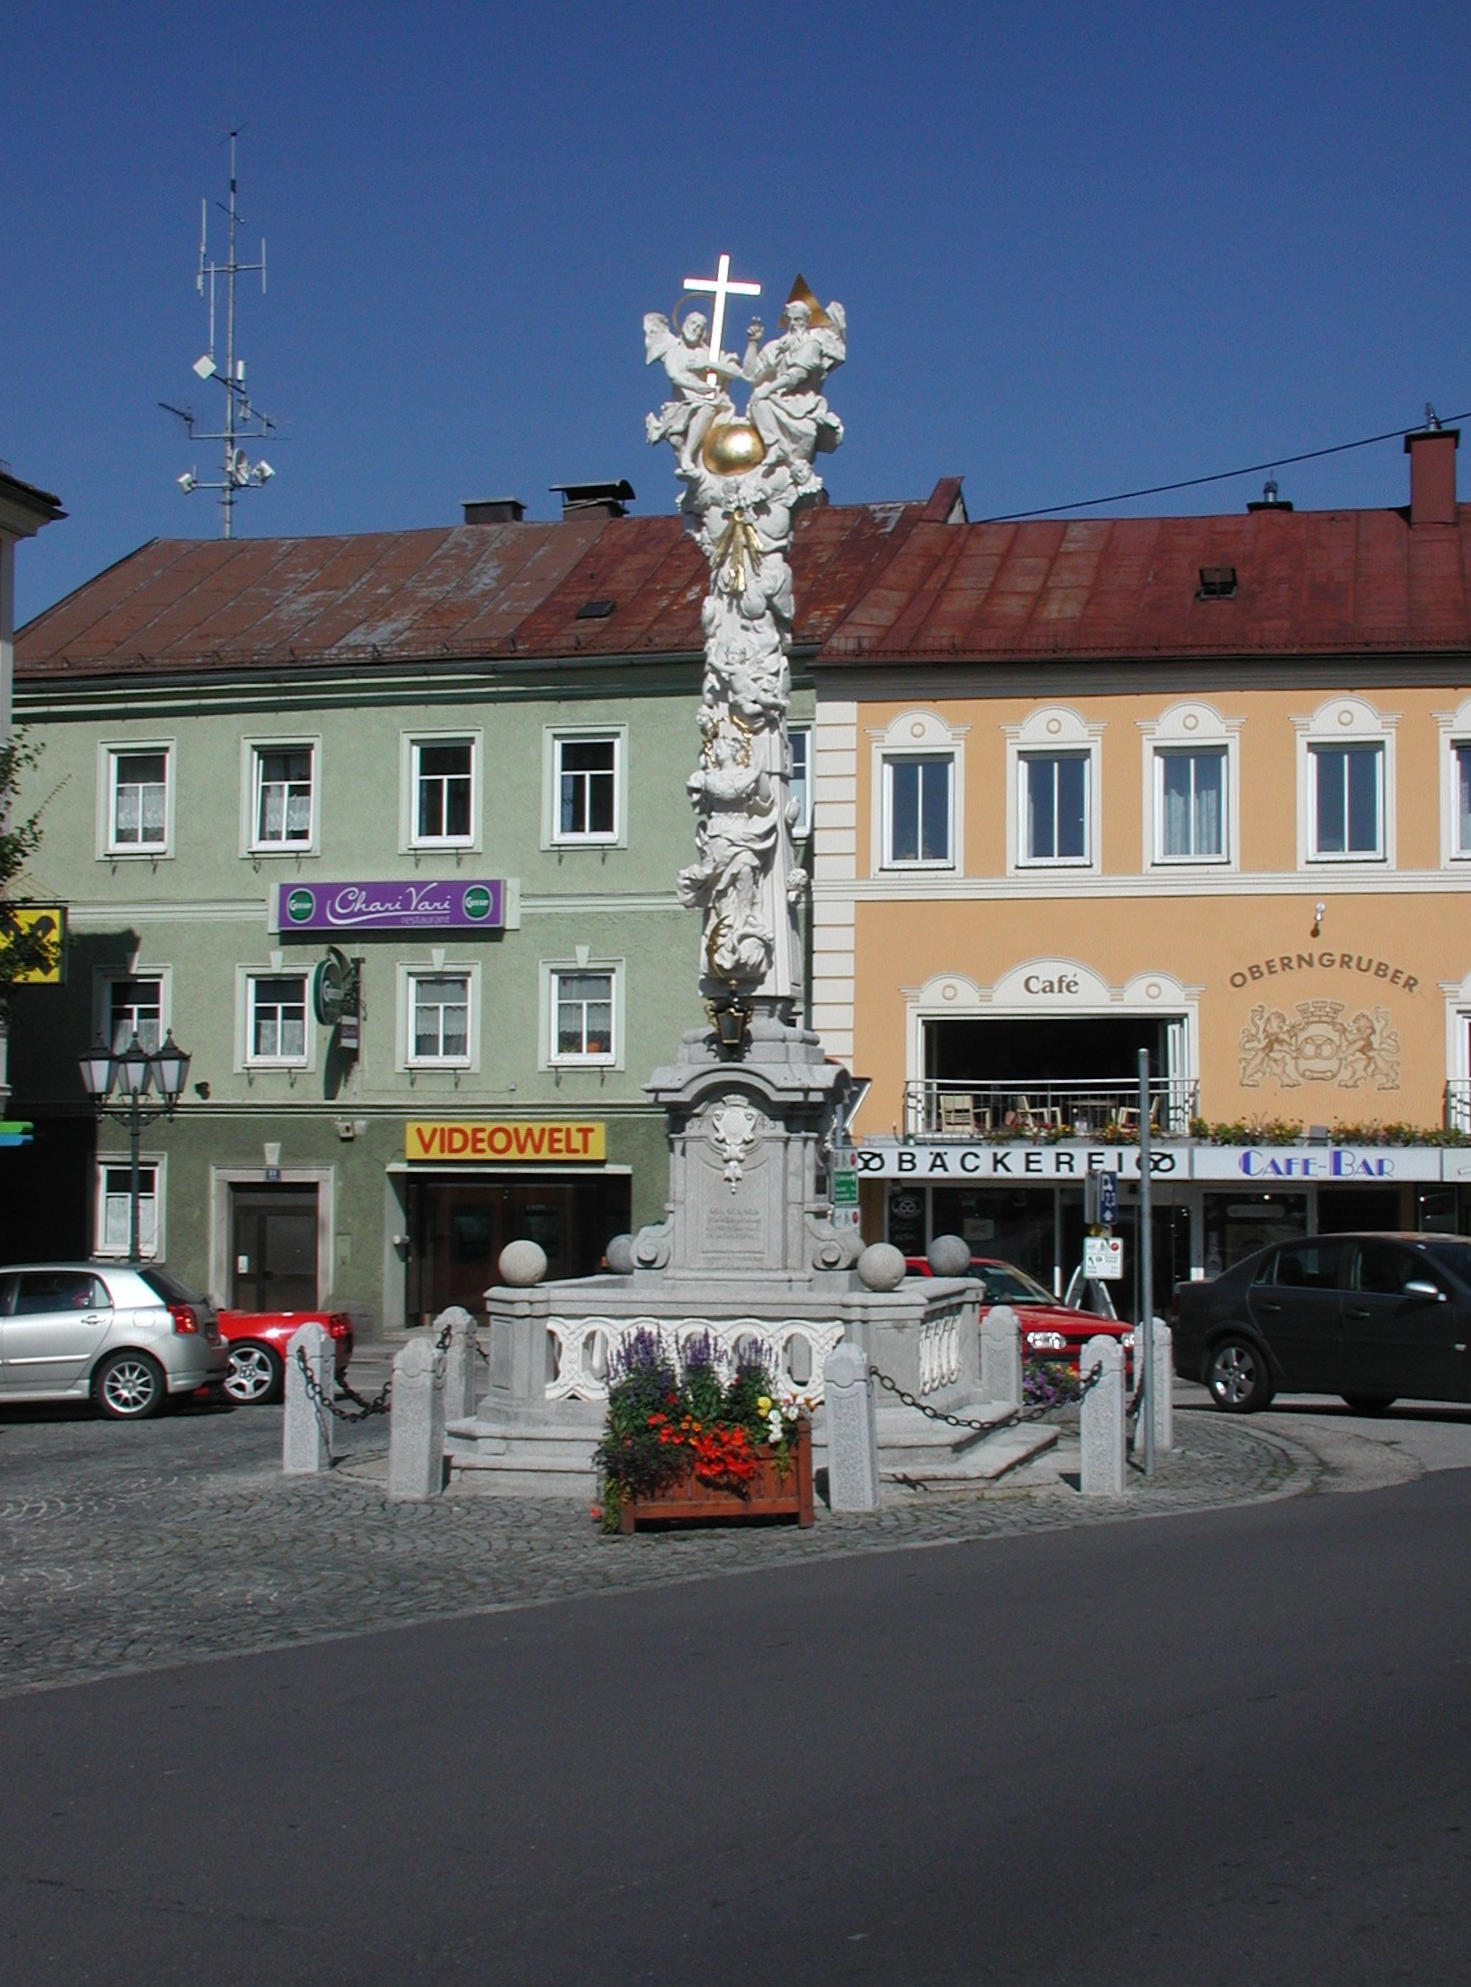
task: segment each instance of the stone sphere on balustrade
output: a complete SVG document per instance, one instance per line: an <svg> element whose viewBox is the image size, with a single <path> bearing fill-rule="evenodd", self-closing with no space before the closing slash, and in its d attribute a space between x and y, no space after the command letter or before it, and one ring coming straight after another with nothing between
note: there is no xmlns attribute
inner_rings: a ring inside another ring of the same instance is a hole
<svg viewBox="0 0 1471 1987"><path fill-rule="evenodd" d="M969 1243L961 1237L951 1234L935 1236L926 1252L929 1266L936 1277L959 1278L969 1275L971 1255Z"/></svg>
<svg viewBox="0 0 1471 1987"><path fill-rule="evenodd" d="M499 1257L499 1275L504 1286L529 1287L537 1284L545 1278L549 1260L541 1246L527 1239L519 1239L508 1244Z"/></svg>
<svg viewBox="0 0 1471 1987"><path fill-rule="evenodd" d="M604 1253L608 1273L624 1276L632 1275L634 1268L634 1250L632 1234L622 1233L610 1238Z"/></svg>
<svg viewBox="0 0 1471 1987"><path fill-rule="evenodd" d="M876 1243L865 1248L859 1256L856 1266L859 1278L866 1287L875 1291L893 1291L902 1283L908 1270L903 1253L892 1244Z"/></svg>

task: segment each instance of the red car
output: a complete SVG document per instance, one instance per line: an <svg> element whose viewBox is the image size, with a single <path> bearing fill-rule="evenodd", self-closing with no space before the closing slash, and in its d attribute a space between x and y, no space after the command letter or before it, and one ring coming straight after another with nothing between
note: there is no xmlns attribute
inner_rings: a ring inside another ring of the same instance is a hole
<svg viewBox="0 0 1471 1987"><path fill-rule="evenodd" d="M276 1401L283 1393L286 1349L293 1334L305 1323L321 1323L335 1342L335 1371L339 1380L345 1375L354 1349L354 1335L351 1320L347 1313L318 1310L295 1312L250 1312L223 1310L218 1313L220 1331L229 1349L229 1363L224 1385L227 1396L238 1404L251 1405Z"/></svg>
<svg viewBox="0 0 1471 1987"><path fill-rule="evenodd" d="M1065 1305L1025 1272L1002 1261L972 1256L969 1274L983 1284L982 1315L993 1305L1006 1303L1016 1309L1020 1318L1023 1355L1078 1367L1082 1346L1094 1336L1116 1337L1127 1354L1133 1346L1133 1328L1128 1322ZM925 1257L905 1257L909 1273L929 1277L934 1273Z"/></svg>

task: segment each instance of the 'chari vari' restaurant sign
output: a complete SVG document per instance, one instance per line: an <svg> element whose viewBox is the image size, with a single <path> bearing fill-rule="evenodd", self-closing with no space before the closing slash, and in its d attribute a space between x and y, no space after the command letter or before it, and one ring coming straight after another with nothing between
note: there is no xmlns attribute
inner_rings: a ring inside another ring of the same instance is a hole
<svg viewBox="0 0 1471 1987"><path fill-rule="evenodd" d="M1178 1143L1154 1146L1150 1173L1156 1180L1258 1182L1267 1189L1310 1184L1387 1184L1402 1181L1471 1181L1471 1148L1312 1145L1244 1147ZM1136 1180L1140 1171L1139 1147L1060 1143L1055 1145L918 1143L862 1146L857 1154L860 1177L961 1184L986 1182L1049 1183L1076 1181L1109 1169Z"/></svg>
<svg viewBox="0 0 1471 1987"><path fill-rule="evenodd" d="M411 1120L406 1123L405 1154L409 1162L485 1161L531 1163L602 1163L606 1158L605 1122L563 1119L476 1119L472 1120Z"/></svg>
<svg viewBox="0 0 1471 1987"><path fill-rule="evenodd" d="M437 929L500 929L505 926L505 879L435 880L278 884L275 929L308 932L354 930Z"/></svg>

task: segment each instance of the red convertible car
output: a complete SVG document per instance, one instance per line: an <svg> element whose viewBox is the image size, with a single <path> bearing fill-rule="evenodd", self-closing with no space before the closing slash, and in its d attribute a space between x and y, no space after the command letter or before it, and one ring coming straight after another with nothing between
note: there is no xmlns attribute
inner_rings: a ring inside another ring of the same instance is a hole
<svg viewBox="0 0 1471 1987"><path fill-rule="evenodd" d="M320 1310L292 1312L250 1312L223 1310L218 1313L220 1331L229 1349L229 1363L224 1385L227 1396L238 1404L251 1405L276 1401L283 1393L286 1349L293 1334L305 1323L318 1322L328 1331L335 1344L335 1370L339 1380L346 1372L355 1345L351 1318L345 1313Z"/></svg>
<svg viewBox="0 0 1471 1987"><path fill-rule="evenodd" d="M1127 1354L1133 1346L1133 1328L1127 1321L1068 1306L1019 1268L1001 1261L972 1256L969 1274L983 1284L982 1316L992 1305L1007 1304L1016 1309L1020 1320L1023 1355L1078 1367L1082 1346L1095 1335L1116 1338ZM906 1257L906 1266L912 1275L930 1276L934 1273L925 1257Z"/></svg>

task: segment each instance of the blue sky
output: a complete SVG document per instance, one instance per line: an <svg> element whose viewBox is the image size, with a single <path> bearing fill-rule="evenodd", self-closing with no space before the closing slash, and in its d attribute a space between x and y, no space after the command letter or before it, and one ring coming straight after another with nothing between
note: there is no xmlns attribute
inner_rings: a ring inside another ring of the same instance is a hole
<svg viewBox="0 0 1471 1987"><path fill-rule="evenodd" d="M0 452L17 474L58 492L72 516L21 551L22 617L154 535L213 536L214 500L178 492L179 471L209 462L155 403L217 410L188 370L206 338L193 278L200 195L225 192L224 128L244 122L240 175L248 239L268 237L271 293L244 292L240 341L260 403L283 419L274 483L236 509L243 534L342 532L455 522L461 498L512 491L551 517L553 482L627 475L645 512L672 508L674 481L641 432L660 380L643 369L640 320L725 249L766 289L768 326L796 270L849 308L851 359L831 388L850 435L828 476L838 501L914 496L961 472L972 516L1014 511L1229 467L1415 422L1428 398L1446 414L1470 407L1471 10L1462 5L1069 4L1064 0L726 6L422 4L85 4L10 10L0 71ZM1404 502L1403 454L1383 446L1282 473L1283 494L1309 506ZM1236 509L1255 484L1118 509Z"/></svg>

